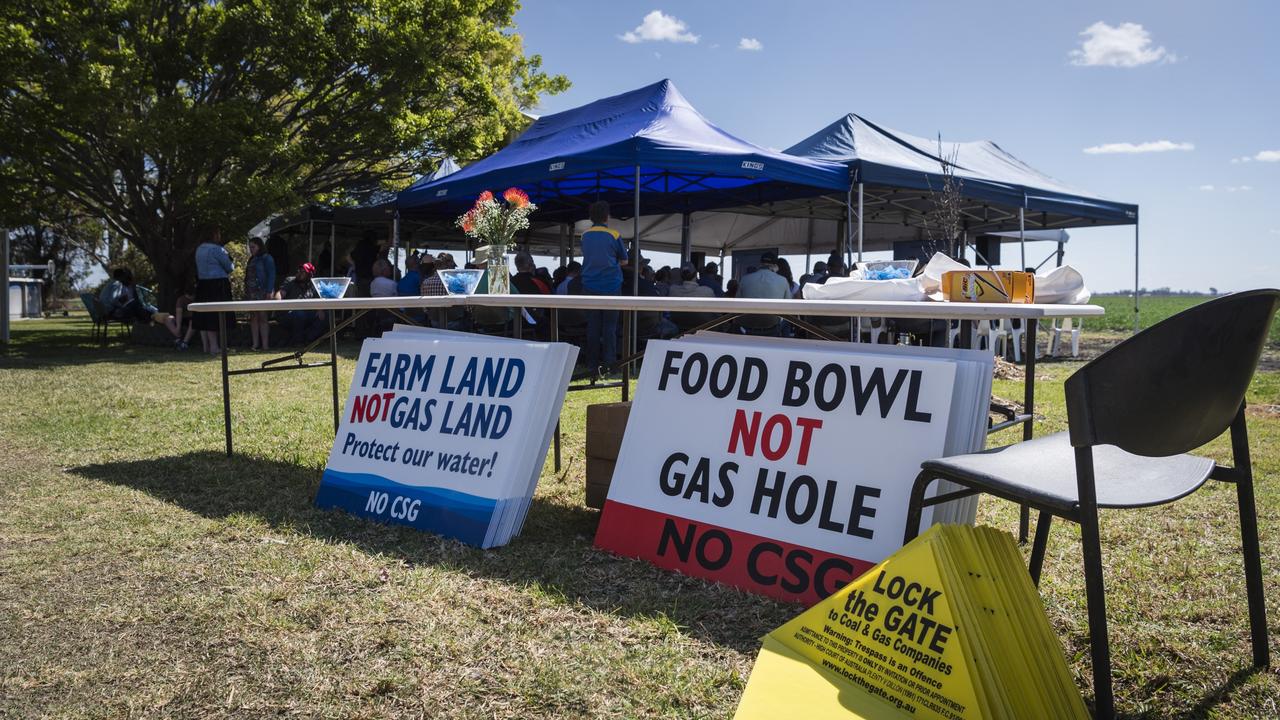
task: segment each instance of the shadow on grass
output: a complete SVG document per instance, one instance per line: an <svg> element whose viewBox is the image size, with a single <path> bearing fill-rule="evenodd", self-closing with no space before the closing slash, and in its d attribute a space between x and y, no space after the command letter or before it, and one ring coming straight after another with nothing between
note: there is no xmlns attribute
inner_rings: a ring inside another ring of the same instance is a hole
<svg viewBox="0 0 1280 720"><path fill-rule="evenodd" d="M506 547L483 550L401 526L383 525L337 512L317 510L313 505L321 470L278 461L202 451L149 459L88 465L69 469L72 473L97 481L134 488L210 519L222 519L237 515L255 516L280 531L309 535L326 541L350 543L369 553L396 557L411 565L428 565L507 582L514 586L581 603L599 611L630 616L666 618L693 636L749 654L759 649L759 637L797 614L801 609L661 570L642 562L615 557L591 546L599 514L586 508L534 499L522 533Z"/></svg>
<svg viewBox="0 0 1280 720"><path fill-rule="evenodd" d="M170 345L149 345L135 343L112 327L105 342L91 336L92 324L87 317L74 318L20 322L13 325L10 345L0 352L0 367L48 367L81 366L105 363L130 365L163 362L203 363L217 361L217 357L211 357L201 352L199 338L195 337L189 350L180 353ZM246 357L258 362L300 350L302 345L284 345L265 352L251 351L232 342L231 346L232 360L238 366L245 364ZM338 345L338 356L351 361L359 356L360 342L343 336ZM307 357L328 355L328 343L323 343ZM240 334L247 338L247 325Z"/></svg>
<svg viewBox="0 0 1280 720"><path fill-rule="evenodd" d="M1119 713L1116 717L1126 720L1155 720L1159 718L1176 718L1176 720L1205 720L1213 716L1212 711L1219 705L1229 699L1233 692L1245 684L1256 675L1265 670L1250 666L1236 671L1223 683L1207 692L1195 705L1179 713L1174 712L1175 708L1168 707L1148 710L1138 713ZM1161 682L1154 687L1144 687L1143 691L1149 691L1150 696L1156 694L1167 681L1168 677L1163 677ZM1090 701L1088 705L1091 713L1094 705ZM1245 658L1250 658L1246 653Z"/></svg>

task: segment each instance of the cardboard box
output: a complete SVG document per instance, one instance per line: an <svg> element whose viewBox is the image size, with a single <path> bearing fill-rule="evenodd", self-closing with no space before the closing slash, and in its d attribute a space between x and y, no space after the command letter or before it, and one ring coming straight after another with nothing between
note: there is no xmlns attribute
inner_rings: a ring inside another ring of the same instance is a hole
<svg viewBox="0 0 1280 720"><path fill-rule="evenodd" d="M609 460L616 460L622 441L631 405L630 401L624 402L591 405L587 407L586 431L586 453L588 457Z"/></svg>
<svg viewBox="0 0 1280 720"><path fill-rule="evenodd" d="M616 463L612 460L588 457L586 461L586 481L585 504L589 507L599 509L603 508L607 496Z"/></svg>
<svg viewBox="0 0 1280 720"><path fill-rule="evenodd" d="M1034 274L1025 272L1007 271L964 270L944 272L942 280L942 287L945 300L956 302L1009 303L1029 304L1034 302Z"/></svg>

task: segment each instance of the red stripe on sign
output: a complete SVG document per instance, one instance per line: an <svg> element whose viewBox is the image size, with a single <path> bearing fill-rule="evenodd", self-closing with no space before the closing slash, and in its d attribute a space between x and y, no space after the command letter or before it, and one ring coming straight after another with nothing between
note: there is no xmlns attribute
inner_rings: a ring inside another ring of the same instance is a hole
<svg viewBox="0 0 1280 720"><path fill-rule="evenodd" d="M697 522L610 500L605 503L595 540L595 546L625 556L645 559L660 567L739 588L785 601L813 605L872 567L873 563L701 522Z"/></svg>

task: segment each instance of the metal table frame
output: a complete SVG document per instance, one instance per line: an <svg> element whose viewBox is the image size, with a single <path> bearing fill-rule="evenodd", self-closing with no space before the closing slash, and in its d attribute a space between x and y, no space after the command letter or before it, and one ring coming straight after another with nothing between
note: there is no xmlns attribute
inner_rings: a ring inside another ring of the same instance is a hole
<svg viewBox="0 0 1280 720"><path fill-rule="evenodd" d="M816 300L770 300L731 298L694 298L546 295L476 295L248 301L193 303L189 309L194 312L219 312L219 323L225 439L227 455L233 455L230 389L231 376L320 367L330 367L332 402L335 434L340 424L337 366L337 334L371 310L384 310L409 324L417 323L404 312L411 309L444 311L455 306L547 309L552 341L558 341L558 311L562 309L615 310L623 313L623 334L628 348L612 369L622 369L622 381L571 385L569 391L619 387L624 401L629 398L631 365L641 357L634 346L632 330L637 312L691 312L717 315L714 319L681 334L714 328L743 315L779 315L810 333L827 340L838 339L800 317L820 316L858 318L893 318L972 321L1013 318L1025 322L1024 336L1030 340L1025 363L1023 413L1006 413L1007 419L988 428L988 435L1021 424L1025 441L1034 436L1036 353L1034 347L1040 319L1088 317L1105 314L1102 307L1091 305L1072 305ZM295 352L263 361L256 367L229 370L226 313L286 311L291 310L328 311L329 330L318 339ZM308 363L304 357L328 340L329 359ZM1022 505L1019 523L1019 540L1025 543L1029 529L1029 508ZM554 461L556 472L561 468L560 426L558 421L554 438ZM962 348L971 345L972 323L962 322L959 343ZM521 316L513 318L513 335L519 339L524 332ZM347 310L352 315L337 323L335 312Z"/></svg>

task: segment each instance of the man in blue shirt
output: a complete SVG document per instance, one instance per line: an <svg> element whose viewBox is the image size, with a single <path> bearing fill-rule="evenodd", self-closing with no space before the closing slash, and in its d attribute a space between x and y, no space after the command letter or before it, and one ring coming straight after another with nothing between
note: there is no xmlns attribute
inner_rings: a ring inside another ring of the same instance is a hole
<svg viewBox="0 0 1280 720"><path fill-rule="evenodd" d="M582 269L580 277L584 293L591 295L618 295L622 284L622 267L628 263L628 255L618 232L608 227L609 207L607 202L599 201L591 205L589 211L592 226L583 233L581 238L582 256ZM609 369L617 360L617 328L619 315L617 311L589 310L587 314L587 330L584 349L586 368L596 373L602 364Z"/></svg>
<svg viewBox="0 0 1280 720"><path fill-rule="evenodd" d="M418 253L414 252L407 256L405 262L405 273L397 284L397 296L417 296L421 294L420 288L422 280L419 269L420 257Z"/></svg>

